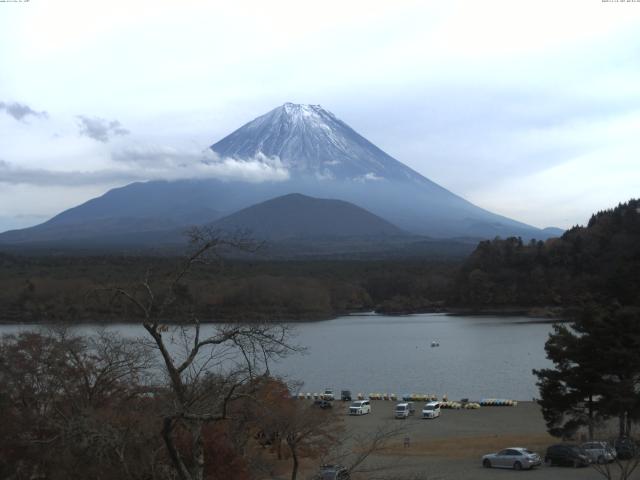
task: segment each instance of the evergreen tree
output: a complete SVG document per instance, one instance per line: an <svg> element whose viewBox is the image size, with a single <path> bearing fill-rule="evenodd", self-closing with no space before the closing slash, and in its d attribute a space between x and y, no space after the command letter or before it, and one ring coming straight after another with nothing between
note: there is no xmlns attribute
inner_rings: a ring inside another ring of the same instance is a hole
<svg viewBox="0 0 640 480"><path fill-rule="evenodd" d="M606 307L591 305L577 312L573 323L556 325L545 346L547 356L554 364L554 368L535 370L541 397L539 401L550 434L565 438L573 436L581 427L587 427L592 439L594 426L600 421L610 417L618 417L620 421L619 436L629 436L632 422L640 417L640 310L636 307L621 307L617 305Z"/></svg>

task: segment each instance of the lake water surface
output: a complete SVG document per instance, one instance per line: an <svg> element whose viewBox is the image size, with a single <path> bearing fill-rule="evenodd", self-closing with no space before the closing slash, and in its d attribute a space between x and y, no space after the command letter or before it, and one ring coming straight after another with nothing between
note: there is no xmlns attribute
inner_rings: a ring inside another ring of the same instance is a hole
<svg viewBox="0 0 640 480"><path fill-rule="evenodd" d="M465 316L450 316L442 314L423 314L404 316L372 315L347 316L328 321L294 324L296 335L294 342L307 348L307 353L288 357L272 366L272 371L289 379L304 381L303 392L318 392L329 386L336 390L349 389L354 393L432 393L439 396L446 393L450 399L492 397L528 400L538 395L531 369L545 367L551 364L545 357L544 344L552 327L548 322L523 317ZM108 327L128 337L134 337L145 333L141 326L132 324L119 324ZM13 333L19 330L37 328L32 326L0 325L0 333ZM78 333L91 332L92 326L76 327ZM433 340L439 341L440 347L430 347Z"/></svg>

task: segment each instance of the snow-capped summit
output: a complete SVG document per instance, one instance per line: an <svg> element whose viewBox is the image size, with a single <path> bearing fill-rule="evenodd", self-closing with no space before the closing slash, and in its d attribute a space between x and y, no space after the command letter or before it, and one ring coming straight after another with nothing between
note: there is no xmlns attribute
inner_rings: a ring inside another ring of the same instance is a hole
<svg viewBox="0 0 640 480"><path fill-rule="evenodd" d="M294 176L311 176L318 179L337 180L354 180L363 182L393 180L424 182L428 180L384 152L356 132L332 113L317 105L287 103L251 121L213 145L211 149L222 157L231 157L239 159L252 159L261 154L270 157L278 157Z"/></svg>
<svg viewBox="0 0 640 480"><path fill-rule="evenodd" d="M322 109L321 105L295 104L290 102L286 102L281 108L285 111L286 114L291 116L292 118L309 117L313 116L317 117L321 116L321 111L331 115L330 112L327 112Z"/></svg>

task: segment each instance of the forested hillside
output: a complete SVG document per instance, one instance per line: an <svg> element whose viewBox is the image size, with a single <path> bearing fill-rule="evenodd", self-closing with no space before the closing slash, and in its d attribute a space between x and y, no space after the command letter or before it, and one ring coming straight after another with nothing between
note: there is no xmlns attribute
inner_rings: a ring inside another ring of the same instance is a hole
<svg viewBox="0 0 640 480"><path fill-rule="evenodd" d="M593 215L585 227L575 227L567 231L562 237L549 240L525 243L519 238L498 239L481 242L475 251L463 265L456 280L449 304L481 308L488 306L571 306L589 298L600 300L615 301L629 305L640 304L640 200L636 199Z"/></svg>

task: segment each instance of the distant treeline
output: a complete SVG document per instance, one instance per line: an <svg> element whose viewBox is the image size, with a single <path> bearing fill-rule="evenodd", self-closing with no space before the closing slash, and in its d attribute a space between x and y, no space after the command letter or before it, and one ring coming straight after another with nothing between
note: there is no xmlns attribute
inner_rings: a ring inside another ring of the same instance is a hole
<svg viewBox="0 0 640 480"><path fill-rule="evenodd" d="M309 320L329 318L345 313L374 310L384 313L409 313L445 310L475 312L499 311L506 312L567 308L589 299L613 300L628 305L640 305L640 200L632 200L615 208L594 214L586 227L573 227L560 238L525 243L519 238L496 239L481 242L467 260L403 259L371 260L309 260L273 261L239 259L197 266L188 283L177 285L195 315L204 321L250 320ZM141 285L145 278L153 283L166 281L180 266L179 258L130 256L27 256L0 254L0 322L92 321L116 322L134 320L129 307L119 302L104 301L103 287Z"/></svg>
<svg viewBox="0 0 640 480"><path fill-rule="evenodd" d="M330 318L345 313L375 310L390 312L406 312L432 310L442 307L452 287L452 282L459 264L453 261L413 260L358 261L350 260L320 261L256 261L234 260L198 266L189 281L179 286L181 295L188 299L195 315L204 321L242 320L309 320ZM180 266L180 258L109 256L77 257L0 255L0 322L88 321L111 322L135 320L131 308L121 302L105 299L105 287L119 286L129 288L142 283L147 277L151 283L164 283Z"/></svg>

